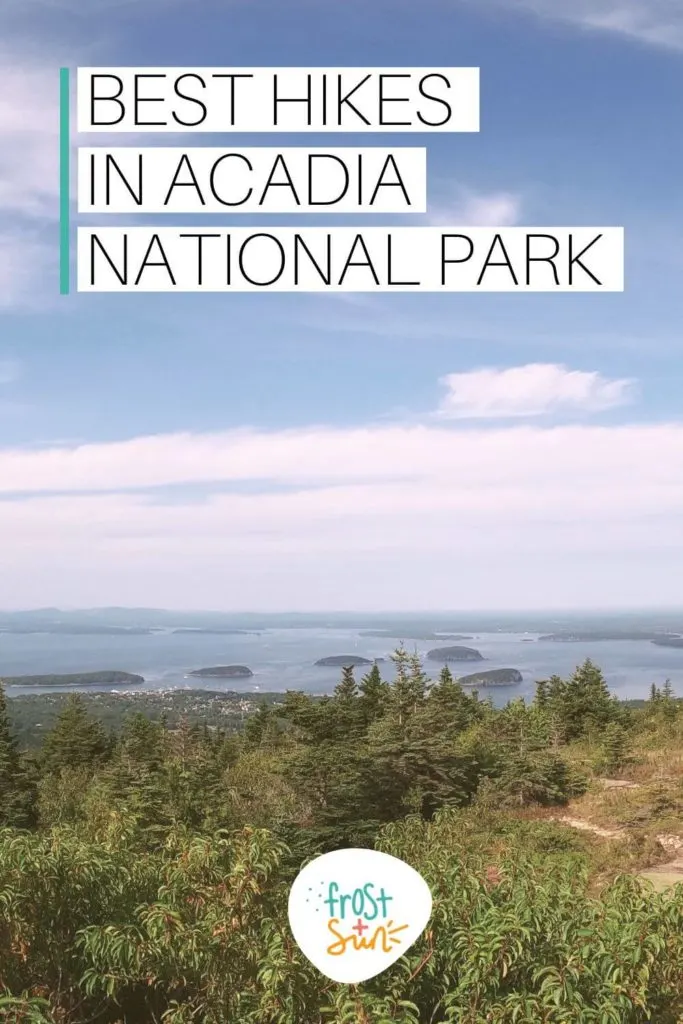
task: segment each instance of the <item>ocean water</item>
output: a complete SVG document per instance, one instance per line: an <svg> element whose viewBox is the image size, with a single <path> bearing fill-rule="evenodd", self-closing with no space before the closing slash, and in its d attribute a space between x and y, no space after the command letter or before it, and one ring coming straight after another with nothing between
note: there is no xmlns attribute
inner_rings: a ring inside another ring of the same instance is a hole
<svg viewBox="0 0 683 1024"><path fill-rule="evenodd" d="M355 654L371 659L386 658L386 663L380 666L386 678L393 678L390 654L400 640L361 637L357 628L287 628L266 630L257 635L174 634L168 631L139 636L71 636L48 634L0 634L0 677L34 674L56 674L121 669L144 676L145 684L139 687L115 687L119 691L189 688L250 692L298 689L316 693L330 693L340 679L340 669L316 667L315 661L325 656ZM472 639L460 642L480 650L486 661L451 666L454 674L499 668L516 668L523 674L523 682L515 686L488 690L498 705L515 696L533 694L535 681L555 673L565 677L588 656L602 668L611 690L623 698L645 698L651 685L670 679L675 691L683 697L683 649L658 647L647 641L558 642L537 640L538 634L498 633L472 633ZM246 664L254 673L253 678L221 681L187 677L190 671L209 665ZM424 655L430 648L456 642L406 641L405 646ZM39 687L8 687L8 695L45 692ZM429 675L436 678L441 667L437 662L424 662ZM109 690L112 686L84 688ZM358 679L363 668L355 671Z"/></svg>

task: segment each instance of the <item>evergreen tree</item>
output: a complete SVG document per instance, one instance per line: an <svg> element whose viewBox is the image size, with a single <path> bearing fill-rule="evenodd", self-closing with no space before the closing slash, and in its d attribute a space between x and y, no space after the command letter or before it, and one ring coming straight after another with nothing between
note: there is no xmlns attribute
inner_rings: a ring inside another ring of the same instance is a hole
<svg viewBox="0 0 683 1024"><path fill-rule="evenodd" d="M410 716L415 714L425 699L429 680L423 669L420 657L417 653L409 654L402 645L390 656L396 668L395 679L390 689L389 710L399 730L405 730Z"/></svg>
<svg viewBox="0 0 683 1024"><path fill-rule="evenodd" d="M608 772L618 772L626 766L631 759L628 752L628 742L626 732L622 726L615 722L611 722L606 727L602 744L599 765L602 770Z"/></svg>
<svg viewBox="0 0 683 1024"><path fill-rule="evenodd" d="M565 742L571 729L570 720L571 716L567 696L567 685L563 679L557 675L553 675L546 681L538 682L533 705L540 720L544 722L549 743L555 749Z"/></svg>
<svg viewBox="0 0 683 1024"><path fill-rule="evenodd" d="M565 723L568 738L594 735L605 728L609 723L618 719L619 715L618 704L611 695L601 670L589 658L575 670L565 687L566 716Z"/></svg>
<svg viewBox="0 0 683 1024"><path fill-rule="evenodd" d="M386 712L390 691L389 685L382 679L379 666L375 663L366 675L362 677L359 686L359 706L362 719L366 728L373 722L377 720Z"/></svg>
<svg viewBox="0 0 683 1024"><path fill-rule="evenodd" d="M444 666L437 681L430 689L424 707L423 720L429 723L429 727L437 731L448 732L452 737L465 729L480 717L480 706L476 696L467 694L461 684L455 680L448 666Z"/></svg>
<svg viewBox="0 0 683 1024"><path fill-rule="evenodd" d="M342 669L342 677L340 682L335 688L333 694L335 701L339 704L345 703L350 704L358 697L358 688L355 679L353 666L344 666Z"/></svg>
<svg viewBox="0 0 683 1024"><path fill-rule="evenodd" d="M42 761L50 771L57 771L62 768L81 768L92 767L106 759L111 749L111 745L101 723L88 714L81 696L75 693L70 694L64 707L58 717L54 727L45 737L42 750Z"/></svg>
<svg viewBox="0 0 683 1024"><path fill-rule="evenodd" d="M34 792L22 757L18 749L17 741L11 727L5 691L0 682L0 826L24 827L32 823L33 817Z"/></svg>
<svg viewBox="0 0 683 1024"><path fill-rule="evenodd" d="M541 680L536 682L536 685L534 702L539 709L544 710L547 708L549 700L549 682Z"/></svg>
<svg viewBox="0 0 683 1024"><path fill-rule="evenodd" d="M255 713L251 714L248 718L245 726L244 733L245 739L248 745L253 746L258 746L262 744L268 732L268 728L271 721L271 709L266 701L261 701Z"/></svg>

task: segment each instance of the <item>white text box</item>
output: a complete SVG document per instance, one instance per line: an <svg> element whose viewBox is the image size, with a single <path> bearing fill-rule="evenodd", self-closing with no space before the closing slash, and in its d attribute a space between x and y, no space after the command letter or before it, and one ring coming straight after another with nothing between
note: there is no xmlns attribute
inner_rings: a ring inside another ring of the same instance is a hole
<svg viewBox="0 0 683 1024"><path fill-rule="evenodd" d="M357 68L83 67L77 69L77 126L79 132L211 132L215 133L310 132L479 132L479 68Z"/></svg>
<svg viewBox="0 0 683 1024"><path fill-rule="evenodd" d="M285 212L350 213L415 213L426 212L426 152L425 148L400 147L392 150L378 147L325 149L256 147L236 150L210 147L173 148L99 147L78 149L78 208L80 213L281 213Z"/></svg>
<svg viewBox="0 0 683 1024"><path fill-rule="evenodd" d="M78 229L78 290L106 292L128 291L155 292L305 291L388 292L408 291L441 292L570 292L623 292L623 229L615 227L465 228L455 227L341 228L221 228L205 227L82 227Z"/></svg>

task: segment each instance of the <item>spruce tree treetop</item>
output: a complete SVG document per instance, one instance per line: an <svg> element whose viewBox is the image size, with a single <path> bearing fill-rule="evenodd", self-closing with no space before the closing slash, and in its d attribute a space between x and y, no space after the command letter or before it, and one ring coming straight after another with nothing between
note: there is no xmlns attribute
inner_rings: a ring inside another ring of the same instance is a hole
<svg viewBox="0 0 683 1024"><path fill-rule="evenodd" d="M61 711L53 728L45 737L42 752L44 761L51 769L87 767L103 760L109 751L109 743L105 732L100 722L89 715L82 698L78 693L70 694L64 707Z"/></svg>

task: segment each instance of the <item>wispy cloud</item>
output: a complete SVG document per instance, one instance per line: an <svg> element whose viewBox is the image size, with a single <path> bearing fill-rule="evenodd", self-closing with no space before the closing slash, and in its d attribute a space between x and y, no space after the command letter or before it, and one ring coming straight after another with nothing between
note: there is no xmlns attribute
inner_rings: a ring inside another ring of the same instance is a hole
<svg viewBox="0 0 683 1024"><path fill-rule="evenodd" d="M628 379L607 379L598 373L572 370L563 365L535 363L509 368L481 368L466 372L447 375L441 381L447 390L439 406L438 416L449 419L466 419L530 417L559 412L600 412L629 403L635 396L635 382Z"/></svg>
<svg viewBox="0 0 683 1024"><path fill-rule="evenodd" d="M13 537L2 553L3 590L15 605L104 602L231 607L448 607L492 603L514 606L583 602L668 600L675 595L673 581L665 593L654 579L674 581L683 550L683 423L604 426L522 427L480 430L448 427L391 425L338 429L319 427L290 431L163 435L100 445L62 446L36 451L0 450L0 534ZM158 502L151 491L134 494L124 488L212 482L203 502L182 498L172 504ZM218 482L258 481L259 493L215 491Z"/></svg>
<svg viewBox="0 0 683 1024"><path fill-rule="evenodd" d="M562 21L588 29L610 32L648 44L676 50L683 50L683 6L679 0L483 0L490 6L494 5L505 11L514 10L535 15L549 20Z"/></svg>
<svg viewBox="0 0 683 1024"><path fill-rule="evenodd" d="M433 225L492 226L512 226L520 221L522 200L520 196L506 192L481 193L464 187L458 187L450 200L438 202L430 206L427 216L428 222Z"/></svg>

